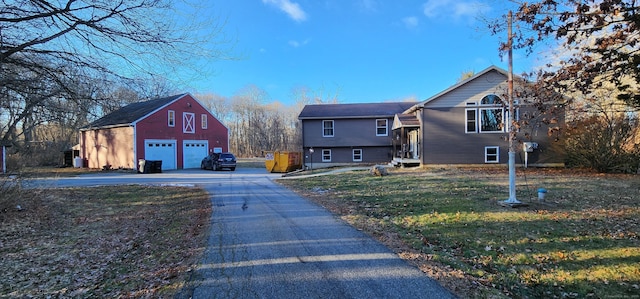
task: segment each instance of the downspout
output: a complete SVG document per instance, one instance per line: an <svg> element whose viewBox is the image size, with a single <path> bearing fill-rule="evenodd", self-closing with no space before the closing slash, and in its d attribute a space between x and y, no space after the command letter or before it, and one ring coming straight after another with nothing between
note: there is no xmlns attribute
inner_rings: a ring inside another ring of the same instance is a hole
<svg viewBox="0 0 640 299"><path fill-rule="evenodd" d="M306 170L306 166L307 158L305 150L304 137L304 124L303 120L299 120L301 128L301 145L302 147L301 152L302 158L301 156L302 162L302 169L305 170Z"/></svg>
<svg viewBox="0 0 640 299"><path fill-rule="evenodd" d="M425 135L423 113L424 107L422 104L421 106L416 108L416 118L418 119L419 127L419 131L417 143L418 152L418 156L420 163L420 167L424 167L425 163L425 159L426 155L424 147L426 137Z"/></svg>

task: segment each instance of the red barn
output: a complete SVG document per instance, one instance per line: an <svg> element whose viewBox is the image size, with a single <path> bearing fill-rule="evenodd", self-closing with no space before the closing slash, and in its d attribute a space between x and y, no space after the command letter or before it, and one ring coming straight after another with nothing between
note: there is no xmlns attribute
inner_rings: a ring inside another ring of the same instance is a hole
<svg viewBox="0 0 640 299"><path fill-rule="evenodd" d="M102 167L137 169L139 160L162 160L162 170L194 168L199 168L201 159L211 152L227 152L229 147L228 136L228 128L219 121L196 99L191 94L183 94L130 104L106 115L80 130L80 154L85 166L91 168L104 168Z"/></svg>

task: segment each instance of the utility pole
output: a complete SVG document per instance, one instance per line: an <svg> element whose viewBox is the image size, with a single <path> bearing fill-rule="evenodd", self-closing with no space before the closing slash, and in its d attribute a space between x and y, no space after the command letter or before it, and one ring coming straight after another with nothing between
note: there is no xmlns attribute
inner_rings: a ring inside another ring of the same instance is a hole
<svg viewBox="0 0 640 299"><path fill-rule="evenodd" d="M516 199L515 157L516 151L516 128L514 123L515 117L514 99L513 72L513 53L512 55L513 47L512 24L512 11L509 11L508 16L508 42L507 46L508 56L508 89L507 94L509 106L508 109L509 110L508 127L509 132L508 136L509 140L508 164L509 172L509 198L503 202L511 206L519 205L523 203Z"/></svg>

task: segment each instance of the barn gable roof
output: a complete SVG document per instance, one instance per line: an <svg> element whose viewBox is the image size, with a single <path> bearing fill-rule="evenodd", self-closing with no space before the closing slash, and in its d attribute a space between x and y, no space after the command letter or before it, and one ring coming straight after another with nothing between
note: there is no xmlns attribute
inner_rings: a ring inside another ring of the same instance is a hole
<svg viewBox="0 0 640 299"><path fill-rule="evenodd" d="M107 127L127 126L141 119L155 111L187 95L187 93L145 101L132 103L114 111L93 122L87 126L82 128L84 130Z"/></svg>
<svg viewBox="0 0 640 299"><path fill-rule="evenodd" d="M339 118L364 118L387 117L393 117L396 113L400 113L416 104L415 102L386 102L382 103L367 103L345 104L330 104L306 105L297 117L302 120L306 119Z"/></svg>

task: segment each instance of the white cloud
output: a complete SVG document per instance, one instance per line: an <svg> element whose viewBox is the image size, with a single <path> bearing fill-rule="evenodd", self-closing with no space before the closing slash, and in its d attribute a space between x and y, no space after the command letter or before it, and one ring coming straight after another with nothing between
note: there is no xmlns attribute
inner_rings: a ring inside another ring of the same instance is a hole
<svg viewBox="0 0 640 299"><path fill-rule="evenodd" d="M302 42L294 40L290 40L289 43L289 45L295 48L297 48L306 45L310 42L310 39L307 39L303 41Z"/></svg>
<svg viewBox="0 0 640 299"><path fill-rule="evenodd" d="M271 5L276 7L287 14L292 19L299 22L304 21L308 18L305 12L298 3L292 2L289 0L261 0L265 4Z"/></svg>
<svg viewBox="0 0 640 299"><path fill-rule="evenodd" d="M408 28L414 28L418 26L419 21L417 17L411 16L410 17L406 17L402 19L403 24Z"/></svg>
<svg viewBox="0 0 640 299"><path fill-rule="evenodd" d="M299 47L300 45L300 43L299 42L294 40L290 40L289 43L289 45L295 48Z"/></svg>
<svg viewBox="0 0 640 299"><path fill-rule="evenodd" d="M443 9L441 8L446 8L451 0L430 0L423 4L424 11L423 9L424 13L427 17L434 17L438 16Z"/></svg>
<svg viewBox="0 0 640 299"><path fill-rule="evenodd" d="M464 17L474 17L487 12L491 9L487 4L476 0L466 0L461 1L453 0L429 0L423 4L423 11L425 15L430 18L445 17L463 18Z"/></svg>
<svg viewBox="0 0 640 299"><path fill-rule="evenodd" d="M377 0L361 0L357 2L357 6L361 9L360 10L367 12L376 12L378 11L378 7L379 5Z"/></svg>

